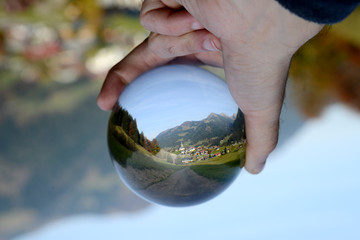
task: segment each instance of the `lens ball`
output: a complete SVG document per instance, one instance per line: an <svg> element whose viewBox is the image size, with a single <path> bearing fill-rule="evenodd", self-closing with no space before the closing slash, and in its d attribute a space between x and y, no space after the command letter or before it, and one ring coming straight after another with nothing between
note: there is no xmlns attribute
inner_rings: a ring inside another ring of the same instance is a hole
<svg viewBox="0 0 360 240"><path fill-rule="evenodd" d="M202 203L218 195L226 189L235 179L244 165L246 144L244 116L231 96L226 83L215 75L201 68L187 65L170 65L156 68L141 75L125 88L111 114L108 126L108 147L114 165L120 177L131 190L144 199L153 203L170 206L189 206Z"/></svg>

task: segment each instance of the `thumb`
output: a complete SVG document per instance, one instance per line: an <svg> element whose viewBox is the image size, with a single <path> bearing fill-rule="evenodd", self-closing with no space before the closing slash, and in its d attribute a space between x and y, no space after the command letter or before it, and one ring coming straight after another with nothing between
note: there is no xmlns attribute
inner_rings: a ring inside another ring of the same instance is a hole
<svg viewBox="0 0 360 240"><path fill-rule="evenodd" d="M255 61L243 55L239 55L234 58L229 53L225 47L224 52L224 65L226 77L230 92L244 115L245 119L247 144L245 169L251 173L255 174L261 172L268 156L276 146L278 139L279 121L284 95L287 77L291 58L287 58L280 61L276 61L269 63L261 63L257 60Z"/></svg>
<svg viewBox="0 0 360 240"><path fill-rule="evenodd" d="M260 173L264 167L269 154L273 151L276 146L278 141L279 123L279 118L280 112L273 113L262 113L254 116L249 114L245 115L246 132L247 141L246 160L245 167L247 171L253 174Z"/></svg>

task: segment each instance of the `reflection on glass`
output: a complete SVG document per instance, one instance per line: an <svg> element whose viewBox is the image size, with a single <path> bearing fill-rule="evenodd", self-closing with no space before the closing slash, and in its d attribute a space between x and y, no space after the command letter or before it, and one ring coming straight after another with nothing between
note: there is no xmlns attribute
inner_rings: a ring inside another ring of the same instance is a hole
<svg viewBox="0 0 360 240"><path fill-rule="evenodd" d="M128 86L121 96L110 117L108 129L108 146L115 166L122 180L137 194L148 201L169 206L187 206L201 203L216 196L228 187L238 174L245 161L245 145L244 120L243 115L231 97L226 84L214 75L202 69L185 65L173 65L158 68L150 71L141 76Z"/></svg>

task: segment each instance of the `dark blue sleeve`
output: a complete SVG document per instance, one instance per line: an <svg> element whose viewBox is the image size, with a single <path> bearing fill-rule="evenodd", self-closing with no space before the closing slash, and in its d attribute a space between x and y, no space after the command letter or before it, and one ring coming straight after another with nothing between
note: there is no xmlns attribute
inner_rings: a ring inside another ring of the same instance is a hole
<svg viewBox="0 0 360 240"><path fill-rule="evenodd" d="M282 6L290 11L295 14L307 20L323 24L332 24L340 21L347 17L359 4L360 0L277 0Z"/></svg>

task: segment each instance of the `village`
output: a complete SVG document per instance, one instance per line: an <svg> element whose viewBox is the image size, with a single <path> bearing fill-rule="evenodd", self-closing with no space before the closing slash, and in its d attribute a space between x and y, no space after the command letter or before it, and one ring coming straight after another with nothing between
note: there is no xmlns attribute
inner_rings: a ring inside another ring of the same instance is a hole
<svg viewBox="0 0 360 240"><path fill-rule="evenodd" d="M216 145L212 146L187 146L185 147L182 142L179 148L176 148L169 151L171 153L173 153L181 157L183 165L184 164L191 163L210 159L224 155L228 154L229 153L236 152L245 145L245 140L242 141L239 141L235 142L230 145L226 146L220 146Z"/></svg>

